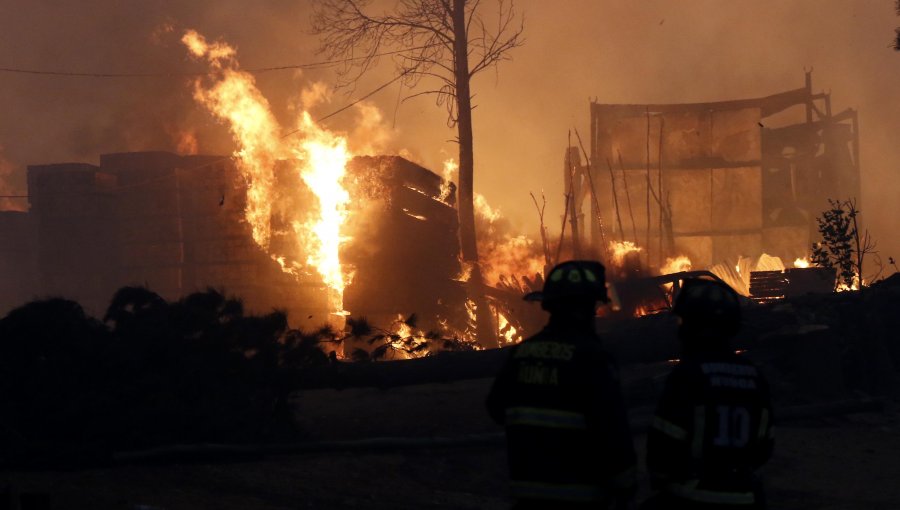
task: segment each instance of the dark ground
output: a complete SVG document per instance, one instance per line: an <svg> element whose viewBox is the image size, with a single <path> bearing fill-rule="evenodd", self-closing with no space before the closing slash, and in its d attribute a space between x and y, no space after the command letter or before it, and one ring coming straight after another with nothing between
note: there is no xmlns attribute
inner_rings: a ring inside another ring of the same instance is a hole
<svg viewBox="0 0 900 510"><path fill-rule="evenodd" d="M363 508L392 509L499 509L507 507L505 453L501 442L480 446L382 451L338 451L274 456L245 462L207 462L125 466L65 472L29 472L3 473L2 480L20 492L49 493L54 509L136 509L143 505L167 509L283 509L306 508L337 509ZM795 421L778 426L776 456L763 471L773 509L900 509L900 454L900 412L896 403L889 400L884 411ZM301 393L295 400L304 430L311 441L382 436L456 436L499 431L485 416L481 403L490 380L482 379L383 389L314 390ZM644 434L635 437L639 450L643 450ZM641 496L647 492L645 479Z"/></svg>
<svg viewBox="0 0 900 510"><path fill-rule="evenodd" d="M488 419L483 402L503 352L489 351L425 359L423 363L399 362L334 365L303 383L307 389L293 393L292 404L301 439L312 444L393 437L398 441L389 448L351 448L342 443L316 453L281 453L235 461L233 455L218 460L147 462L69 471L24 470L0 472L0 483L15 492L47 494L53 509L353 509L499 509L507 507L505 453L499 428ZM749 309L736 345L749 350L746 355L761 365L772 384L777 425L775 458L762 470L772 509L801 510L900 509L900 337L900 276L891 283L860 295L826 295L805 297L771 306ZM662 315L626 322L605 334L607 345L622 363L622 378L639 450L643 450L643 430L669 366L664 360L678 354L672 319ZM883 408L854 414L827 412L796 412L800 407L852 400L879 394ZM408 442L432 437L481 439L449 446L409 447ZM646 478L639 497L647 497ZM337 383L347 389L322 388Z"/></svg>

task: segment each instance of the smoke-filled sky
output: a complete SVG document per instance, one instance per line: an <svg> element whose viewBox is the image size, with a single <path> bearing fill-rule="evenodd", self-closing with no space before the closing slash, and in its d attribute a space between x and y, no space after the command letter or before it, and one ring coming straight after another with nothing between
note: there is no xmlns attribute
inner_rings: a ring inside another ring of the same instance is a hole
<svg viewBox="0 0 900 510"><path fill-rule="evenodd" d="M863 213L883 255L900 256L900 145L896 141L900 126L900 54L890 48L895 26L900 25L892 0L759 0L748 2L709 0L517 0L517 9L525 15L525 44L510 54L511 59L474 80L476 190L526 231L536 231L537 217L528 192L546 191L551 229L557 231L563 200L561 168L569 128L589 133L589 99L607 103L700 102L763 96L803 86L803 69L812 67L814 91L831 91L834 112L854 107L860 114ZM311 1L297 0L86 1L0 0L0 67L96 73L188 73L206 70L190 58L178 39L189 28L236 46L244 69L316 62L317 38L310 34ZM24 171L27 164L73 161L97 162L100 153L146 150L178 150L182 134L194 135L200 153L228 154L234 149L226 130L192 100L190 78L182 76L131 78L63 77L0 73L0 192L25 192ZM414 159L440 173L442 161L456 154L445 111L426 96L397 104L401 91L395 83L370 99L383 113L382 137L388 135L385 150L406 150ZM333 68L257 74L257 83L287 131L293 128L299 94L316 82L335 83ZM325 115L393 78L391 59L386 59L350 93L339 91L313 109L314 115ZM326 121L329 128L354 133L359 111L351 109Z"/></svg>

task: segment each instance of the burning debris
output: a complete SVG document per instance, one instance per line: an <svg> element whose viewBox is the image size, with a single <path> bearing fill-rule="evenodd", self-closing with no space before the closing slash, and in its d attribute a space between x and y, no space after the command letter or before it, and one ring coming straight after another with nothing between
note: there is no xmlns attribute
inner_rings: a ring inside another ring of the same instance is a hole
<svg viewBox="0 0 900 510"><path fill-rule="evenodd" d="M253 229L255 242L288 272L316 270L328 288L330 313L337 318L352 313L363 314L379 323L389 323L396 314L415 312L463 336L470 336L462 307L465 291L451 275L461 273L456 235L455 187L449 179L440 179L420 167L397 158L360 156L349 150L347 138L318 126L307 111L301 111L298 128L283 136L266 101L255 87L252 76L240 71L234 50L221 42L210 44L196 32L188 31L182 40L194 56L206 59L215 73L209 80L195 82L195 98L219 118L228 122L239 149L233 154L248 188L246 218ZM485 260L483 267L488 285L498 285L502 275L531 275L542 272L542 264L530 263L534 244L523 236L493 233L500 216L480 196L476 203L480 218L488 224L481 249ZM508 339L516 338L517 329L505 315L498 331ZM273 215L290 228L295 247L280 231L272 231ZM318 209L310 214L301 186L314 196ZM388 207L393 209L391 222L372 218ZM457 166L452 160L445 163L444 174L452 174ZM354 290L349 289L355 278L360 279Z"/></svg>
<svg viewBox="0 0 900 510"><path fill-rule="evenodd" d="M72 262L54 259L52 242L37 247L42 291L86 298L90 309L119 284L147 282L170 300L206 286L222 286L247 298L252 307L284 307L306 327L326 323L341 332L350 313L390 332L399 317L419 314L422 330L473 341L475 304L464 288L476 266L461 262L454 159L444 161L443 178L401 157L373 155L379 112L364 104L360 132L371 133L355 144L345 133L332 132L314 121L308 109L327 92L315 85L304 94L293 126L281 126L251 74L242 70L235 49L190 30L180 39L189 53L211 71L191 82L195 101L227 126L237 147L231 159L152 152L101 155L101 164L30 167L29 184L33 212L41 239L63 238L64 216L75 207L85 211L84 222L115 222L87 248L65 250L90 271L74 271ZM547 264L564 256L603 259L623 304L622 316L646 315L667 309L683 275L702 274L725 281L740 293L762 302L822 288L831 274L823 268L804 268L815 212L826 196L858 189L857 124L853 110L832 115L829 94L813 94L809 74L804 88L758 99L682 105L591 105L590 156L584 147L567 149L565 172L567 206L560 241L554 245L543 230L540 244L522 234L481 196L475 198L480 264L489 309L500 345L518 341L538 324L539 312L517 302L522 294L541 286ZM779 127L765 119L795 106L806 107L806 122ZM116 272L88 283L68 275L99 272L103 253L115 253ZM61 201L49 196L76 183L82 196ZM196 139L186 130L183 147L196 153ZM795 268L785 270L782 260L795 260ZM129 225L140 225L147 235L134 233ZM590 202L590 215L582 213L584 199Z"/></svg>
<svg viewBox="0 0 900 510"><path fill-rule="evenodd" d="M805 87L763 98L696 104L620 105L591 103L590 162L582 163L577 149L567 151L566 188L572 198L572 216L583 226L587 220L586 235L575 229L574 246L588 246L590 255L614 261L623 254L621 250L637 251L645 269L662 268L670 257L686 256L694 267L708 267L744 256L758 257L765 252L787 261L806 256L816 233L815 215L826 207L830 196L859 196L857 117L853 110L832 114L830 94L813 92L811 75L807 73ZM797 113L793 107L805 107L805 122L777 127L774 121L761 122L782 112ZM584 200L590 203L590 215L582 212ZM606 248L611 238L619 248Z"/></svg>
<svg viewBox="0 0 900 510"><path fill-rule="evenodd" d="M723 280L740 293L762 302L814 291L831 291L835 271L810 267L807 259L812 242L820 233L829 239L815 215L826 207L831 196L859 195L858 130L856 111L848 110L832 115L830 94L812 92L811 74L807 72L805 87L764 98L696 104L630 105L591 104L590 156L576 130L578 147L567 148L564 172L567 208L563 220L569 222L571 255L605 260L623 303L624 315L643 315L668 308L678 277L697 268L708 268L709 277ZM775 127L778 123L766 119L777 115L782 123L798 110L805 107L805 122ZM856 218L853 200L831 204L848 218ZM874 242L861 230L857 242L871 252ZM863 261L841 257L841 269ZM795 268L785 270L782 260L795 260ZM582 212L585 199L589 202L590 214ZM851 231L841 223L840 234Z"/></svg>
<svg viewBox="0 0 900 510"><path fill-rule="evenodd" d="M194 57L206 59L214 74L205 80L199 78L194 84L194 98L223 121L227 121L238 148L233 157L247 185L246 219L253 229L253 238L263 250L270 251L272 208L278 208L279 192L274 188L276 161L291 165L297 181L302 181L317 199L318 213L304 222L294 219L289 224L307 259L301 261L289 260L277 253L270 254L289 272L297 265L315 269L328 289L328 300L331 314L344 315L343 297L347 275L340 261L341 229L347 218L347 208L350 197L342 182L350 155L345 138L323 129L313 121L308 111L300 113L297 130L284 137L266 100L256 87L253 76L241 70L233 48L222 42L208 43L203 36L192 30L185 33L182 41Z"/></svg>
<svg viewBox="0 0 900 510"><path fill-rule="evenodd" d="M413 356L474 342L474 302L467 299L465 266L460 262L455 184L399 156L372 156L355 153L347 137L316 125L308 111L300 111L297 129L285 134L250 74L241 71L234 49L221 42L211 42L191 30L181 39L192 55L208 64L211 73L192 82L195 100L229 127L237 148L231 158L214 156L182 156L165 152L101 154L100 165L74 164L29 166L30 213L24 215L36 228L40 292L70 296L98 314L115 288L127 284L146 284L168 300L213 286L243 297L250 310L286 309L295 326L316 327L326 323L337 332L344 331L350 313L385 332L387 350ZM520 235L481 197L479 204L485 270L490 286L540 279L544 266L532 240ZM523 336L520 296L510 289L490 289L487 302L501 343L518 342ZM350 355L356 347L348 331L348 344L338 351ZM415 328L399 318L419 316ZM453 160L445 164L445 174L452 175ZM377 342L365 345L378 350Z"/></svg>

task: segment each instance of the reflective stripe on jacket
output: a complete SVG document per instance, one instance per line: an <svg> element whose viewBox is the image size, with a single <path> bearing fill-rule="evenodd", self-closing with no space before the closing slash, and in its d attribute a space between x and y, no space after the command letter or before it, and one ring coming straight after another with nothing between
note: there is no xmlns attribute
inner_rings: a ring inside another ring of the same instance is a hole
<svg viewBox="0 0 900 510"><path fill-rule="evenodd" d="M610 356L600 349L599 339L592 334L567 334L547 328L540 333L509 349L509 356L491 389L487 402L488 409L494 420L505 426L506 431L512 495L518 499L526 499L583 502L608 500L612 491L635 486L635 454L616 367Z"/></svg>

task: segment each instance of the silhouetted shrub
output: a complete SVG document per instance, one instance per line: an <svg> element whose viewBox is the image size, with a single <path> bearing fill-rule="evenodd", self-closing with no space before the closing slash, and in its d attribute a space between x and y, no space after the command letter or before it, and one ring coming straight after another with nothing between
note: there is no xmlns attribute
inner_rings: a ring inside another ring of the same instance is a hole
<svg viewBox="0 0 900 510"><path fill-rule="evenodd" d="M286 313L279 311L257 316L245 316L242 303L213 289L192 294L172 304L143 287L125 287L115 293L102 322L87 316L77 303L60 298L33 302L13 310L0 323L0 389L7 403L0 408L0 456L8 463L57 461L66 456L102 455L112 450L141 448L174 443L263 441L272 438L273 431L289 431L290 412L286 402L296 371L313 364L328 363L317 336L288 330Z"/></svg>
<svg viewBox="0 0 900 510"><path fill-rule="evenodd" d="M102 323L87 316L77 302L55 298L27 304L12 311L0 321L0 389L5 404L0 407L0 430L4 459L17 461L27 456L43 457L65 445L71 445L75 450L91 449L104 441L109 428L103 417L115 403L107 388L111 378L110 335Z"/></svg>

